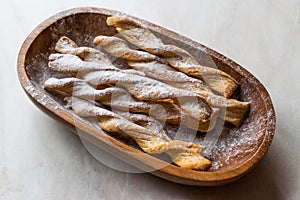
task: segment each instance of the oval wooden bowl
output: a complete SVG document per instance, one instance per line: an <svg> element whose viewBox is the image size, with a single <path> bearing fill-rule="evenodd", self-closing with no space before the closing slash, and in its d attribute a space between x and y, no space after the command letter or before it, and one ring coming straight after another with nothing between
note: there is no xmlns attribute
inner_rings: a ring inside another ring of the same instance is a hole
<svg viewBox="0 0 300 200"><path fill-rule="evenodd" d="M115 156L130 163L130 164L146 170L151 169L160 164L166 164L164 161L157 158L141 152L130 144L130 142L122 141L106 133L90 123L86 120L73 114L71 110L66 108L62 99L49 93L42 88L43 82L51 77L58 77L59 75L49 70L47 64L49 55L55 52L54 47L58 39L62 36L67 36L76 42L81 46L91 46L94 37L98 35L113 35L117 34L115 28L106 26L106 20L107 16L119 14L124 14L116 11L98 8L84 7L69 10L59 13L51 17L39 25L27 38L21 48L18 59L18 74L21 84L29 98L42 110L47 114L63 123L74 131L79 130L83 131L84 138L111 153ZM152 171L150 173L170 181L188 185L207 186L213 186L226 184L234 181L244 175L256 165L266 153L271 143L275 130L275 114L271 99L263 85L250 73L235 62L211 49L176 33L138 18L132 17L141 22L163 40L167 44L173 44L185 49L198 59L201 64L208 66L215 65L220 69L234 77L239 83L240 87L233 96L239 100L251 102L251 108L243 124L238 129L227 124L225 124L221 139L230 144L230 136L235 133L246 134L250 137L257 137L254 143L243 143L243 145L234 147L236 152L251 149L248 153L225 162L226 157L220 157L219 161L225 163L223 166L205 172L201 171L186 170L171 164L167 165L161 169Z"/></svg>

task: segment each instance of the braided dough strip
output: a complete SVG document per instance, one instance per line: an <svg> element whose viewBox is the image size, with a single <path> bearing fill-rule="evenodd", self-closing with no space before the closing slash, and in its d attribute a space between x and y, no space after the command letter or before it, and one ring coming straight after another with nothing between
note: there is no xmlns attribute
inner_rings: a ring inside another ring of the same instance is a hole
<svg viewBox="0 0 300 200"><path fill-rule="evenodd" d="M51 70L59 72L65 72L76 73L80 72L82 73L86 73L90 71L101 70L111 70L117 71L121 70L115 67L110 64L106 64L106 62L98 63L99 62L89 61L82 61L78 56L70 54L61 54L55 53L57 54L51 54L49 57L49 61L48 65Z"/></svg>
<svg viewBox="0 0 300 200"><path fill-rule="evenodd" d="M199 97L193 93L185 90L179 89L173 87L158 81L142 76L136 74L128 73L122 70L112 70L90 71L91 67L90 66L99 65L93 62L83 61L75 55L59 54L63 56L56 57L59 59L49 63L50 68L54 71L67 72L80 72L81 77L92 85L95 86L99 86L111 84L118 84L124 87L134 96L139 100L156 101L166 100L171 99L177 100L181 99L181 108L186 110L192 116L200 121L205 122L210 118L211 113L211 109L205 100ZM68 56L68 59L60 59L66 56ZM195 104L196 107L192 108L192 104ZM187 98L189 97L193 98L193 100ZM190 102L194 100L194 103L190 103ZM86 69L85 66L88 66Z"/></svg>
<svg viewBox="0 0 300 200"><path fill-rule="evenodd" d="M186 74L199 78L203 80L207 83L210 88L226 97L230 97L236 89L238 85L237 81L230 76L224 72L220 70L208 67L202 66L197 62L195 58L186 51L176 46L172 45L165 45L160 38L156 37L151 31L143 27L139 24L133 20L127 17L123 16L115 16L107 18L107 25L116 27L117 31L131 43L136 46L150 53L161 56L167 59L168 63L173 67L178 70Z"/></svg>
<svg viewBox="0 0 300 200"><path fill-rule="evenodd" d="M183 73L176 70L168 65L164 63L164 61L156 56L152 57L153 55L147 52L136 50L131 49L126 41L122 39L116 37L110 36L97 36L93 42L95 45L100 46L106 51L112 55L127 60L127 62L133 69L138 70L143 72L150 77L158 79L163 81L174 87L184 89L188 88L193 90L200 91L204 90L209 91L210 89L206 86L204 82L198 79L192 78ZM141 68L138 64L145 65L150 64L149 68L141 66Z"/></svg>
<svg viewBox="0 0 300 200"><path fill-rule="evenodd" d="M172 159L174 163L183 168L189 169L200 170L205 170L209 168L211 164L209 160L201 156L200 153L202 150L200 146L195 144L179 141L172 140L163 132L152 129L145 128L130 121L112 112L94 105L87 101L75 97L71 98L66 98L67 101L77 115L84 117L96 116L98 119L98 125L105 131L110 132L114 132L122 134L126 134L133 138L142 149L145 153L156 154L167 153Z"/></svg>
<svg viewBox="0 0 300 200"><path fill-rule="evenodd" d="M209 105L215 108L221 108L225 113L220 115L224 120L233 124L238 127L246 114L250 106L250 102L244 102L238 101L234 99L228 99L222 96L216 95L212 92L205 90L200 89L202 88L197 88L195 83L193 80L187 79L186 82L174 82L173 81L177 74L177 72L169 71L168 68L170 66L163 64L159 63L156 61L150 62L144 63L146 62L139 62L129 61L128 64L137 70L144 72L147 76L152 77L167 83L177 88L185 89L189 89L197 95L202 98L206 100ZM188 83L187 81L192 81Z"/></svg>
<svg viewBox="0 0 300 200"><path fill-rule="evenodd" d="M133 69L141 71L148 76L162 81L168 84L177 88L185 89L189 89L196 93L203 98L212 106L218 108L225 108L225 115L219 115L227 121L237 126L240 124L248 110L251 103L246 102L242 102L232 99L228 99L211 93L201 80L196 79L192 78L181 72L177 71L165 64L157 62L157 59L150 60L148 55L153 55L148 53L137 50L130 49L125 40L116 37L110 36L97 36L94 40L94 44L102 47L106 51L115 57L119 57L127 60L128 65L132 67ZM144 59L145 56L148 59Z"/></svg>
<svg viewBox="0 0 300 200"><path fill-rule="evenodd" d="M62 78L64 79L49 78L44 84L43 86L46 90L51 91L59 91L65 93L69 96L73 96L88 100L96 100L100 102L104 105L109 106L114 109L133 112L138 113L149 114L157 119L166 121L171 124L180 125L184 125L189 128L200 131L209 131L215 126L216 120L218 116L218 111L214 110L210 121L203 123L199 124L197 120L185 113L180 107L175 104L170 103L166 102L148 102L138 101L132 98L129 93L125 90L120 88L114 87L107 88L100 90L98 90L92 87L85 81L80 79L74 78Z"/></svg>
<svg viewBox="0 0 300 200"><path fill-rule="evenodd" d="M78 72L84 73L89 71L102 70L112 70L119 71L120 69L114 66L106 55L102 52L96 49L88 47L80 47L73 41L67 37L63 35L58 41L55 46L55 50L61 54L51 54L49 58L50 62L49 63L49 69L60 72L68 72L75 73L76 76ZM136 74L143 76L145 75L143 73L135 70L130 69L128 70L122 70L128 73ZM74 62L73 65L74 65L71 69L63 65L68 62Z"/></svg>
<svg viewBox="0 0 300 200"><path fill-rule="evenodd" d="M49 78L49 79L45 81L43 85L44 89L45 89L51 92L52 91L58 91L63 92L71 96L74 96L79 97L83 99L90 100L104 101L108 99L110 99L113 94L116 95L121 94L126 92L125 90L120 88L114 87L109 87L101 90L97 90L89 85L87 82L81 79L75 78L64 78L60 79L54 78Z"/></svg>
<svg viewBox="0 0 300 200"><path fill-rule="evenodd" d="M60 60L56 61L58 67L52 67L51 69L56 71L62 67L58 66L64 66L64 69L78 72L78 70L85 72L81 77L86 80L91 84L95 86L111 84L119 84L125 87L133 95L139 100L158 101L172 99L179 100L181 108L189 115L198 120L200 123L198 130L205 131L205 128L201 128L201 123L206 128L210 127L216 123L215 121L209 122L208 121L212 113L211 119L216 121L217 110L212 110L204 99L188 91L178 89L149 78L141 76L137 73L129 73L125 70L119 70L95 71L91 71L84 69L85 63L88 67L89 70L91 65L97 65L97 59L86 61L84 56L91 58L98 57L87 54L104 54L97 50L89 50L84 51L84 48L91 49L87 47L81 47L79 51L75 42L66 37L62 37L58 42L55 49L63 53L70 53L75 54L83 51L89 53L81 54L84 61L79 58L75 59L75 55L71 55L68 59ZM96 68L100 70L100 66ZM51 68L51 63L48 64ZM188 97L194 97L192 99ZM80 67L75 67L79 65Z"/></svg>
<svg viewBox="0 0 300 200"><path fill-rule="evenodd" d="M60 91L72 96L78 97L83 99L100 101L104 105L112 107L120 110L140 113L149 114L153 115L156 119L165 120L169 123L173 124L180 125L181 118L187 117L181 110L177 105L166 102L155 102L157 103L138 101L132 98L128 98L130 94L126 90L116 87L111 87L100 90L98 90L92 87L85 81L80 79L74 78L66 78L60 79L54 78L50 78L44 82L43 86L46 90L50 91Z"/></svg>
<svg viewBox="0 0 300 200"><path fill-rule="evenodd" d="M188 113L188 114L201 122L205 122L209 120L211 116L212 110L205 100L199 97L193 93L189 91L184 90L175 88L168 85L152 79L132 74L128 74L121 71L94 71L83 75L83 79L93 86L97 86L105 84L116 84L120 85L124 87L136 98L141 101L158 101L172 99L176 102L180 102L180 107Z"/></svg>
<svg viewBox="0 0 300 200"><path fill-rule="evenodd" d="M118 112L117 114L118 114L127 119L143 127L148 128L154 131L155 132L159 131L162 133L161 135L167 138L169 138L166 134L161 123L150 117L142 114L134 114L126 112L127 113L122 113ZM177 155L175 163L176 164L184 168L191 169L204 169L202 170L208 169L211 164L211 162L210 161L205 158L203 158L207 160L202 161L201 165L198 164L198 167L195 167L195 163L198 163L199 157L198 153L194 154L190 150L183 152L182 152L179 157ZM190 149L191 143L183 142L185 141L172 140L173 146L180 145L186 146Z"/></svg>

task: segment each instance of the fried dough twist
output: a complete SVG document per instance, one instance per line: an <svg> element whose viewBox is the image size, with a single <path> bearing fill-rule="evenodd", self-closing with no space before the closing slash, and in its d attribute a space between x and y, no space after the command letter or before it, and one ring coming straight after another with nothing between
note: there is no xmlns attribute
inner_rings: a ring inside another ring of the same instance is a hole
<svg viewBox="0 0 300 200"><path fill-rule="evenodd" d="M211 164L209 160L200 155L202 150L201 146L191 143L180 141L172 140L162 131L156 128L155 121L147 116L132 115L126 117L137 121L142 125L138 125L127 119L117 114L94 105L94 104L79 98L74 97L72 98L66 98L68 104L74 111L77 115L84 117L89 117L94 116L98 118L98 125L104 130L108 132L113 132L122 134L126 134L133 138L145 153L156 154L167 153L172 159L174 163L183 168L198 170L205 170L209 168Z"/></svg>
<svg viewBox="0 0 300 200"><path fill-rule="evenodd" d="M201 66L195 58L191 54L184 50L176 46L172 45L165 45L161 39L156 36L148 29L143 27L143 26L132 19L125 16L114 16L107 18L107 24L110 26L114 26L121 35L134 45L152 54L161 56L166 59L171 66L180 71L191 76L204 80L207 85L215 91L221 94L227 98L231 96L236 89L238 85L237 81L232 78L231 76L220 70L208 67Z"/></svg>
<svg viewBox="0 0 300 200"><path fill-rule="evenodd" d="M94 100L98 101L102 104L111 107L111 109L117 110L128 111L136 113L141 113L153 116L155 118L166 122L172 124L179 125L181 124L189 128L200 131L206 131L210 130L214 127L218 114L215 110L212 115L212 120L208 121L204 123L200 123L194 118L190 116L177 105L172 103L166 102L151 102L139 101L134 98L125 90L121 88L115 87L111 87L99 90L91 86L85 81L80 79L74 78L66 78L60 79L54 78L50 78L44 82L43 86L46 90L51 91L56 91L62 92L69 96L73 96L88 100Z"/></svg>
<svg viewBox="0 0 300 200"><path fill-rule="evenodd" d="M190 77L183 73L175 70L173 68L166 64L158 62L159 59L155 57L151 57L152 54L145 52L131 49L125 40L116 37L110 36L97 36L94 40L94 44L100 46L109 53L114 56L126 59L129 66L136 70L141 71L148 76L162 81L174 87L182 89L189 89L197 94L201 97L205 99L210 105L216 108L224 108L225 115L219 115L227 121L237 126L240 124L248 110L250 103L238 101L233 99L229 99L213 94L205 85L202 81L195 78Z"/></svg>
<svg viewBox="0 0 300 200"><path fill-rule="evenodd" d="M173 99L180 104L181 109L188 115L195 119L183 121L187 127L206 132L212 129L215 125L218 113L219 113L217 109L211 109L207 102L202 98L189 91L178 89L152 79L140 75L136 69L134 73L128 73L128 70L112 69L107 68L104 66L97 63L97 57L104 57L102 56L94 56L88 54L104 54L97 50L84 50L84 48L91 49L88 47L81 47L79 51L77 48L77 44L66 37L62 37L58 42L56 46L56 50L62 53L70 53L70 55L66 54L59 54L62 56L66 55L69 59L52 60L49 64L50 68L55 71L61 71L68 70L74 72L82 72L81 74L82 78L86 80L91 84L95 86L113 84L118 84L123 86L133 95L139 100L143 100L161 102L169 99ZM75 53L83 59L76 58ZM85 60L85 57L89 57L88 61ZM89 70L94 68L99 70ZM84 54L77 52L85 52ZM107 59L106 62L110 62ZM187 119L184 116L183 119Z"/></svg>

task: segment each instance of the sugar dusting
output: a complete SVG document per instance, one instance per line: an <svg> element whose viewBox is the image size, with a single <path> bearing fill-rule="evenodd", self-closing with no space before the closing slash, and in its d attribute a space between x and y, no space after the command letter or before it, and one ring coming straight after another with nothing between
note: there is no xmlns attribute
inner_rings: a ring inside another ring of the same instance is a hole
<svg viewBox="0 0 300 200"><path fill-rule="evenodd" d="M217 170L228 165L233 162L236 162L244 157L249 154L254 153L261 143L263 137L265 133L265 129L260 129L260 127L267 120L262 117L254 122L247 125L248 126L243 126L239 128L233 128L233 131L227 132L225 127L225 134L224 131L213 149L205 155L207 157L212 160L213 160L211 170ZM249 130L258 128L258 131L254 134Z"/></svg>
<svg viewBox="0 0 300 200"><path fill-rule="evenodd" d="M274 119L266 119L274 115L273 111L268 111L267 116L256 119L255 119L258 115L250 113L251 118L245 120L244 125L239 128L234 128L231 126L225 126L220 137L215 145L210 152L205 153L206 157L212 160L212 166L210 170L215 170L225 168L230 163L232 163L239 159L241 159L250 154L256 151L262 140L264 135L272 135L274 132L267 132L263 127L265 123L274 124ZM56 96L50 95L39 97L39 93L36 91L35 87L42 90L41 85L44 81L51 77L66 77L69 75L50 71L47 62L49 56L49 52L54 52L54 48L51 48L36 57L31 59L29 64L26 70L32 70L32 76L36 77L34 86L29 86L24 88L34 97L39 98L39 103L50 106L55 109L61 108L66 110L66 107L63 101L58 101L59 103L54 104L48 99L57 100ZM52 41L57 41L58 38L63 35L73 35L69 30L72 29L63 28L68 21L63 20L52 29L50 30L52 34ZM195 141L195 143L202 144L204 136L202 133L195 134L194 132L191 134L187 134L189 129L183 131L181 137L189 141ZM89 43L90 45L93 38L89 35L83 35L73 34L77 41L81 41L80 45ZM241 89L242 96L245 97L243 101L250 101L256 98L255 96L249 98L249 95L254 93L248 90L249 86ZM196 49L200 50L199 46L195 46L191 41L187 40L186 43ZM94 127L99 128L96 123L91 123L90 120L82 119L87 123L93 125ZM253 87L257 84L255 80L248 80ZM176 134L169 130L169 129L165 129L169 131L169 135ZM77 115L71 110L67 110L75 116ZM205 47L200 51L208 51ZM224 58L223 62L227 62L227 58ZM70 21L76 19L71 17ZM239 68L235 69L240 72Z"/></svg>
<svg viewBox="0 0 300 200"><path fill-rule="evenodd" d="M238 128L228 124L222 125L221 130L215 130L206 134L192 130L183 126L167 125L166 124L165 128L171 138L199 144L204 148L202 155L212 161L212 165L208 171L215 171L220 169L225 168L233 163L239 164L239 160L241 160L249 155L252 155L257 150L261 143L265 134L267 134L264 128L264 124L269 120L265 117L261 117L257 120L246 120L244 125ZM207 141L206 137L210 137Z"/></svg>
<svg viewBox="0 0 300 200"><path fill-rule="evenodd" d="M25 90L29 92L32 96L34 98L38 96L39 95L35 92L35 88L31 85L26 87L25 86Z"/></svg>

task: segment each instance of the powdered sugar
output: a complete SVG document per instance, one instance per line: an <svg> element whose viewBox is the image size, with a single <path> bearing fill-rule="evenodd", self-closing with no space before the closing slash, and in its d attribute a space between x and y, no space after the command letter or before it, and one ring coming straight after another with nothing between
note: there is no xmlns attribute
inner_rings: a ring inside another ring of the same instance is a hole
<svg viewBox="0 0 300 200"><path fill-rule="evenodd" d="M271 131L266 132L260 125L265 123L269 123L273 124L275 122L271 120L265 121L264 119L260 118L257 123L252 123L257 120L251 116L251 119L245 121L244 126L242 126L240 130L229 125L226 125L217 144L214 146L213 151L209 152L206 154L213 162L213 166L210 170L220 169L228 165L228 163L238 161L234 158L241 158L241 159L249 154L253 154L256 150L260 142L264 135L272 135ZM37 83L41 83L48 78L53 75L56 77L60 77L59 73L53 73L48 71L46 63L36 63L34 64L42 69L40 70L45 72L45 76L36 76L41 80ZM182 138L188 135L192 137L186 139L192 141L193 137L197 137L196 138L197 143L201 143L202 140L197 138L201 138L201 133L192 135L186 134ZM25 89L30 92L33 96L38 97L36 91L32 90L32 88ZM40 101L49 106L50 104L45 97L41 97ZM270 110L265 118L271 117L274 113ZM244 89L248 88L241 88L242 93L250 93L252 92ZM242 100L252 101L254 104L256 99L247 99L249 95ZM85 40L90 42L92 38L90 36ZM59 104L54 104L53 108L57 109ZM256 80L252 80L254 81L249 84L255 85ZM225 158L224 161L218 161L219 158ZM83 41L81 36L77 41ZM245 148L240 151L237 147ZM48 54L41 53L44 55L48 58ZM56 36L54 38L58 38L58 34L52 36ZM249 116L253 115L252 110ZM88 119L84 121L88 123ZM254 110L258 108L253 107ZM54 52L53 49L50 51ZM260 116L258 115L255 114L255 116ZM70 111L74 114L76 113ZM188 131L184 133L189 133Z"/></svg>
<svg viewBox="0 0 300 200"><path fill-rule="evenodd" d="M126 38L129 42L138 47L152 54L161 56L166 59L171 66L180 71L188 75L196 77L202 79L214 90L226 97L230 97L237 87L237 82L231 77L227 74L217 69L204 67L199 64L196 59L192 56L185 50L173 45L165 45L159 37L155 36L149 29L139 26L133 19L124 17L114 16L109 20L108 25L115 26L120 34Z"/></svg>
<svg viewBox="0 0 300 200"><path fill-rule="evenodd" d="M35 92L35 88L31 85L26 87L25 86L25 90L26 90L31 94L33 98L37 97L39 95Z"/></svg>
<svg viewBox="0 0 300 200"><path fill-rule="evenodd" d="M47 97L48 96L44 95L42 97L37 99L38 102L44 106L47 106L48 104Z"/></svg>

